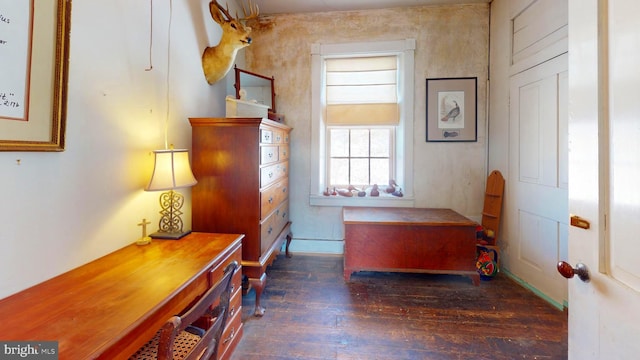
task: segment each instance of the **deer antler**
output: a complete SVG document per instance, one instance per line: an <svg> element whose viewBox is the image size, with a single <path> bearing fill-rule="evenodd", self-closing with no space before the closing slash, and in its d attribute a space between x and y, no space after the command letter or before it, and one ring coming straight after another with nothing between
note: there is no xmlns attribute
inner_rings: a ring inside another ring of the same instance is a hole
<svg viewBox="0 0 640 360"><path fill-rule="evenodd" d="M244 17L243 18L239 18L236 12L236 18L239 20L248 20L256 18L258 18L259 14L259 9L258 4L253 3L251 0L249 0L247 6L249 9L249 13L247 16L247 12L244 3L241 4L242 8Z"/></svg>
<svg viewBox="0 0 640 360"><path fill-rule="evenodd" d="M219 10L226 16L227 20L232 20L233 18L230 14L228 8L228 3L225 5L227 5L226 9L221 5L219 4L217 0L215 2L215 3Z"/></svg>

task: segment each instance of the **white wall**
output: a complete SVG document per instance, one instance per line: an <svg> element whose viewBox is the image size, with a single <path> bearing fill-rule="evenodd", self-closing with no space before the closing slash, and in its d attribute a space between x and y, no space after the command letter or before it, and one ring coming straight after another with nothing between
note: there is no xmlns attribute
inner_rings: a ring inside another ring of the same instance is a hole
<svg viewBox="0 0 640 360"><path fill-rule="evenodd" d="M219 27L211 20L206 1L172 0L153 2L153 71L144 71L149 66L150 20L150 1L110 0L75 0L72 5L66 151L59 153L1 152L0 157L2 204L0 212L0 298L73 268L135 241L141 234L141 218L151 219L153 231L159 218L158 193L142 191L149 179L153 165L152 150L164 148L164 119L168 119L168 140L178 148L190 148L191 132L188 117L224 115L224 98L226 91L224 80L212 86L207 84L202 73L200 57L205 46L217 43L220 35ZM188 198L183 219L190 228L190 193L189 189L182 191Z"/></svg>

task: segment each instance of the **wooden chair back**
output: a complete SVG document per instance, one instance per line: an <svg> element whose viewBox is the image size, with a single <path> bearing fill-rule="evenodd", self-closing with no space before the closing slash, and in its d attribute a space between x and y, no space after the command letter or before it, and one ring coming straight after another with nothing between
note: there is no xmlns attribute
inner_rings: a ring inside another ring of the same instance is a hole
<svg viewBox="0 0 640 360"><path fill-rule="evenodd" d="M160 330L152 342L157 340L157 360L170 360L174 359L176 339L180 338L187 328L193 326L202 329L203 333L199 334L200 338L191 349L186 351L185 360L200 359L217 359L220 339L228 318L230 298L233 291L232 286L232 278L238 267L238 263L234 261L225 268L223 278L213 286L192 306L183 315L171 317ZM131 358L140 359L139 352ZM180 349L183 354L185 349Z"/></svg>
<svg viewBox="0 0 640 360"><path fill-rule="evenodd" d="M481 225L482 225L484 230L492 230L494 242L489 245L495 245L498 238L502 207L503 197L505 182L504 178L499 170L493 170L487 179Z"/></svg>

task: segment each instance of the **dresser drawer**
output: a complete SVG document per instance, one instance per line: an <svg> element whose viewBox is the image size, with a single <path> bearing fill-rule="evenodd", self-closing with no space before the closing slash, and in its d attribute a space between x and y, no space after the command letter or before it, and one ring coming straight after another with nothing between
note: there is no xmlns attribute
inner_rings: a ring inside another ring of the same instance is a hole
<svg viewBox="0 0 640 360"><path fill-rule="evenodd" d="M263 188L273 183L277 180L288 176L288 162L286 161L280 163L263 167L260 170L260 187Z"/></svg>
<svg viewBox="0 0 640 360"><path fill-rule="evenodd" d="M288 198L288 178L284 178L273 185L267 188L261 192L261 219L265 219L282 201Z"/></svg>
<svg viewBox="0 0 640 360"><path fill-rule="evenodd" d="M285 160L289 159L289 146L284 144L279 146L279 157L278 155L279 160Z"/></svg>
<svg viewBox="0 0 640 360"><path fill-rule="evenodd" d="M289 203L286 199L276 212L275 214L276 218L275 222L274 222L279 233L282 230L289 220Z"/></svg>
<svg viewBox="0 0 640 360"><path fill-rule="evenodd" d="M261 252L264 253L268 249L269 249L277 237L288 220L288 200L285 200L271 213L268 216L261 224Z"/></svg>
<svg viewBox="0 0 640 360"><path fill-rule="evenodd" d="M278 146L261 146L260 149L260 165L264 165L272 163L278 161L281 153Z"/></svg>
<svg viewBox="0 0 640 360"><path fill-rule="evenodd" d="M270 144L274 143L274 133L272 129L261 129L260 132L260 143L263 144Z"/></svg>
<svg viewBox="0 0 640 360"><path fill-rule="evenodd" d="M273 133L274 139L274 143L279 144L284 142L284 135L282 131L280 130L274 130Z"/></svg>
<svg viewBox="0 0 640 360"><path fill-rule="evenodd" d="M267 218L263 220L260 226L261 232L261 253L264 253L271 245L275 239L278 234L277 219L276 210L270 214Z"/></svg>

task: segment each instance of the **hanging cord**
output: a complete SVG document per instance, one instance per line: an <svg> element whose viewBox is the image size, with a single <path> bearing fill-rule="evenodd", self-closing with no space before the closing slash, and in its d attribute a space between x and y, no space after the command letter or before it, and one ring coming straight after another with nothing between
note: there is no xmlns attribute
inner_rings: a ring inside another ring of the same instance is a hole
<svg viewBox="0 0 640 360"><path fill-rule="evenodd" d="M167 44L167 60L166 83L166 105L165 128L165 149L169 149L168 144L168 129L169 125L170 103L170 80L171 58L171 33L173 0L169 0L169 5L170 9L169 16Z"/></svg>
<svg viewBox="0 0 640 360"><path fill-rule="evenodd" d="M167 96L166 100L167 104L167 112L165 117L164 132L164 148L169 150L169 118L170 100L169 96L170 92L171 64L171 21L173 18L173 0L169 0L169 25L167 28Z"/></svg>
<svg viewBox="0 0 640 360"><path fill-rule="evenodd" d="M150 71L153 69L152 60L153 37L153 0L150 0L150 31L149 52L149 67L144 69L146 70L144 71Z"/></svg>

